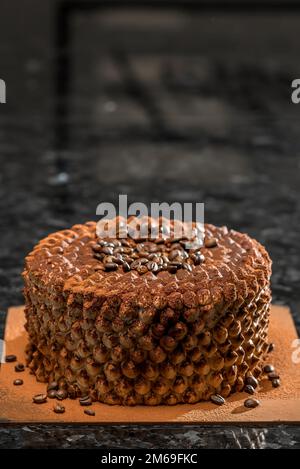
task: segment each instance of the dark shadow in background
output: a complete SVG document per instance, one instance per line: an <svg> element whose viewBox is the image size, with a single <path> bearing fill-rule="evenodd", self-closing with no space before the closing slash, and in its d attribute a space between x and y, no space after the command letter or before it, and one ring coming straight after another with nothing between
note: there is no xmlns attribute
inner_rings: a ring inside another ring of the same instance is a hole
<svg viewBox="0 0 300 469"><path fill-rule="evenodd" d="M242 13L254 15L271 12L279 15L286 12L300 14L300 3L290 2L274 2L262 1L257 3L252 1L239 2L226 0L221 2L189 0L123 0L69 0L65 1L57 1L54 18L55 56L56 60L54 81L55 91L55 110L54 121L55 125L54 134L57 157L56 163L58 171L66 171L66 162L62 155L64 150L69 147L69 127L68 123L69 111L68 103L70 94L71 74L71 49L73 36L72 21L77 13L91 14L113 9L148 9L189 12L198 15L205 13L220 13L229 15ZM155 139L163 141L182 141L182 136L172 130L164 119L159 109L143 85L137 78L131 68L128 59L128 51L123 50L121 43L119 48L113 51L115 58L123 72L128 94L142 106L150 121ZM202 137L199 135L196 140Z"/></svg>

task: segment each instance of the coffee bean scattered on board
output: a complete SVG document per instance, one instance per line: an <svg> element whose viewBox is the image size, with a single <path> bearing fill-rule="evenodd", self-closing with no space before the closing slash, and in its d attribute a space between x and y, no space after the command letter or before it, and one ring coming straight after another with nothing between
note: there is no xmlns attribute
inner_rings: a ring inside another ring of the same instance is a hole
<svg viewBox="0 0 300 469"><path fill-rule="evenodd" d="M60 414L65 412L65 407L58 403L54 406L53 411L56 413Z"/></svg>
<svg viewBox="0 0 300 469"><path fill-rule="evenodd" d="M94 411L90 409L85 409L84 412L85 414L91 416L95 416L95 411Z"/></svg>
<svg viewBox="0 0 300 469"><path fill-rule="evenodd" d="M19 362L16 366L15 364L15 371L17 372L21 372L25 371L25 368L24 364L20 363Z"/></svg>
<svg viewBox="0 0 300 469"><path fill-rule="evenodd" d="M56 397L56 390L51 390L47 392L47 397L51 399L55 399Z"/></svg>
<svg viewBox="0 0 300 469"><path fill-rule="evenodd" d="M271 371L268 375L269 380L278 379L280 378L278 373L274 371L272 373Z"/></svg>
<svg viewBox="0 0 300 469"><path fill-rule="evenodd" d="M272 381L272 385L275 389L276 388L280 386L280 380L278 379L273 379Z"/></svg>
<svg viewBox="0 0 300 469"><path fill-rule="evenodd" d="M266 373L270 373L275 371L275 369L273 365L269 364L268 364L264 366L263 371Z"/></svg>
<svg viewBox="0 0 300 469"><path fill-rule="evenodd" d="M275 348L275 344L274 343L270 343L268 347L268 353L269 353L273 352Z"/></svg>
<svg viewBox="0 0 300 469"><path fill-rule="evenodd" d="M37 404L42 404L47 402L47 396L44 394L38 394L34 396L33 397L33 402Z"/></svg>
<svg viewBox="0 0 300 469"><path fill-rule="evenodd" d="M17 359L16 355L10 354L11 355L6 355L5 358L5 362L9 363L11 362L15 362Z"/></svg>
<svg viewBox="0 0 300 469"><path fill-rule="evenodd" d="M258 384L258 380L253 376L248 376L245 381L246 385L250 385L251 386L255 389L257 388Z"/></svg>
<svg viewBox="0 0 300 469"><path fill-rule="evenodd" d="M252 395L256 392L255 391L254 387L248 384L248 385L245 386L244 391L245 392Z"/></svg>
<svg viewBox="0 0 300 469"><path fill-rule="evenodd" d="M223 405L225 403L225 399L221 396L217 394L216 395L212 395L210 398L213 403L217 405Z"/></svg>
<svg viewBox="0 0 300 469"><path fill-rule="evenodd" d="M245 400L244 405L247 408L254 408L260 405L260 401L258 399L250 398Z"/></svg>
<svg viewBox="0 0 300 469"><path fill-rule="evenodd" d="M13 384L17 386L22 385L23 385L23 380L21 379L15 379L13 382Z"/></svg>

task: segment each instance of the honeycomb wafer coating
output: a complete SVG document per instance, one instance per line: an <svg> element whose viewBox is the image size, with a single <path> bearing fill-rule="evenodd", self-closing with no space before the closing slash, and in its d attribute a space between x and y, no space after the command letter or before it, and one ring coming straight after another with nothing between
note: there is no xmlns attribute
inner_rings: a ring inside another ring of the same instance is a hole
<svg viewBox="0 0 300 469"><path fill-rule="evenodd" d="M198 260L188 269L152 271L123 270L121 263L113 270L104 271L102 261L95 257L96 223L89 222L53 234L42 240L26 258L24 271L26 328L28 333L27 364L38 380L44 382L56 381L73 398L89 394L93 400L113 405L170 405L208 400L216 394L226 397L233 392L242 390L247 376L260 377L263 358L269 349L267 339L271 296L270 287L271 261L265 249L255 240L244 234L205 224L205 238L217 240L209 246L199 249L203 258L198 265Z"/></svg>

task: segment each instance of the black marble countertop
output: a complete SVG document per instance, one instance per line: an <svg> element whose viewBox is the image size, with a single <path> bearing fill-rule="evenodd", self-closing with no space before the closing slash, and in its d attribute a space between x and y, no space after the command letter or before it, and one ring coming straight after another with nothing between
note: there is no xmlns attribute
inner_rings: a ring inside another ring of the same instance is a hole
<svg viewBox="0 0 300 469"><path fill-rule="evenodd" d="M172 11L147 14L131 12L129 16L93 10L87 14L79 9L67 20L69 35L62 32L65 19L54 9L62 2L38 2L31 0L29 10L20 18L14 15L13 1L6 5L0 19L0 75L7 83L7 103L0 105L0 330L2 338L7 307L23 303L21 274L24 257L38 240L51 232L95 218L96 205L104 201L117 203L119 194L128 194L128 201L205 202L205 221L247 232L265 245L273 260L273 302L290 306L299 332L300 328L300 268L298 244L300 237L299 157L300 147L299 131L300 107L291 103L291 80L300 76L300 65L297 53L299 18L294 16L231 14L224 17L216 12L207 16ZM239 448L300 448L300 427L284 425L265 427L209 427L176 425L134 426L76 426L4 426L0 425L0 448L81 447L202 448L206 447Z"/></svg>

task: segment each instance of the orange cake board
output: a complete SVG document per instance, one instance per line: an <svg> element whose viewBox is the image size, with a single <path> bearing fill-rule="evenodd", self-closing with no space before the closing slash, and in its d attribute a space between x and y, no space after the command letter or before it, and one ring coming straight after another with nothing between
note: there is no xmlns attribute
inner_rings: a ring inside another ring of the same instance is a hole
<svg viewBox="0 0 300 469"><path fill-rule="evenodd" d="M269 362L274 364L281 378L281 386L275 389L267 379L263 381L259 390L255 396L261 401L261 405L254 409L246 409L243 405L245 399L251 397L245 393L236 393L225 400L226 404L220 407L208 402L196 404L181 404L174 406L158 406L154 407L140 406L133 407L111 406L97 402L87 408L95 410L95 416L89 416L83 413L85 408L80 406L78 400L72 400L68 399L60 402L66 409L65 414L55 414L52 409L57 400L50 399L44 404L33 404L32 396L39 393L45 393L46 385L37 382L34 376L29 374L29 369L18 373L14 371L15 363L5 363L1 365L0 380L0 422L13 423L53 423L126 424L143 423L228 424L257 424L300 423L300 353L296 349L297 333L289 309L285 307L272 305L269 335L270 341L275 343L275 349L270 355ZM25 320L23 307L12 307L8 312L5 335L6 347L6 354L16 354L19 362L25 363L24 351L27 340L24 324ZM25 383L21 386L13 386L13 380L20 377Z"/></svg>

